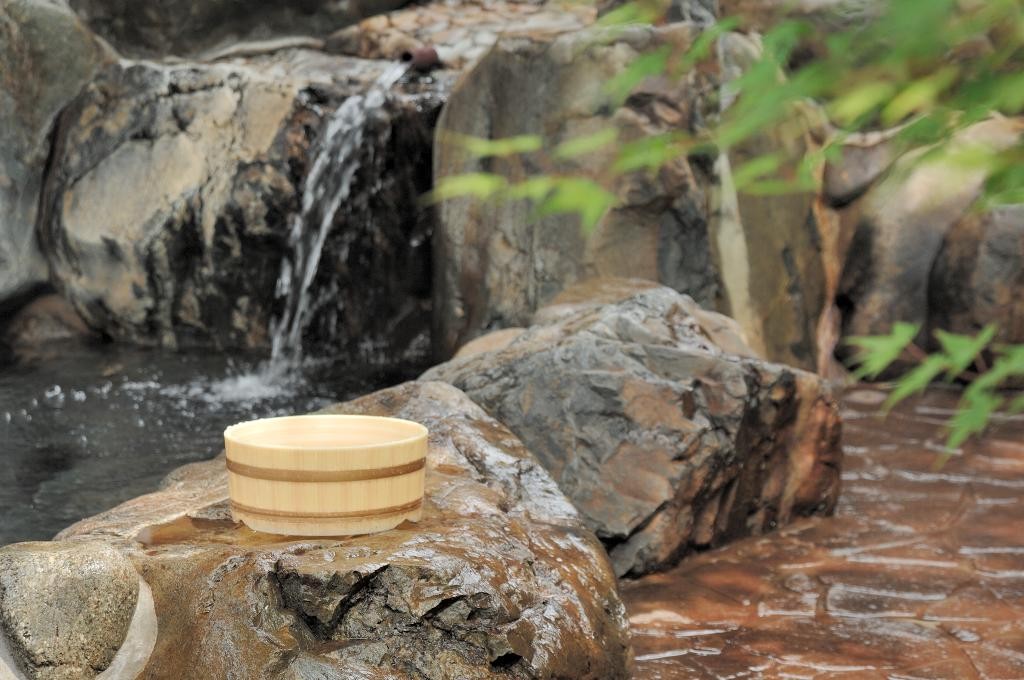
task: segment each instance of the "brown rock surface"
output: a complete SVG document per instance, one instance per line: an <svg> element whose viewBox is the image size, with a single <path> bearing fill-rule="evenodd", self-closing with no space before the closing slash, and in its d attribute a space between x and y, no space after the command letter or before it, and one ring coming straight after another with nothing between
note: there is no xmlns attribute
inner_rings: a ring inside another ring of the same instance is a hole
<svg viewBox="0 0 1024 680"><path fill-rule="evenodd" d="M814 371L819 365L817 326L826 304L828 292L826 273L829 222L817 204L815 193L809 190L761 193L736 188L732 172L759 158L782 151L797 158L814 148L823 130L824 114L809 105L795 109L786 126L767 128L728 149L716 162L718 182L715 190L714 215L708 228L722 285L716 307L738 321L754 351L771 360ZM723 113L732 105L735 96L724 86L744 73L762 55L759 39L731 32L720 37L718 53L723 85L720 101ZM778 169L780 176L795 176L798 170L792 166Z"/></svg>
<svg viewBox="0 0 1024 680"><path fill-rule="evenodd" d="M825 37L835 32L854 29L867 23L882 14L887 4L885 0L717 0L720 17L737 18L742 29L759 33L766 33L783 21L794 20L808 24L811 30L804 35L801 46L796 51L799 58L806 60L829 53Z"/></svg>
<svg viewBox="0 0 1024 680"><path fill-rule="evenodd" d="M582 306L578 312L526 330L502 349L454 359L427 372L422 378L452 382L518 435L549 471L608 548L617 573L635 575L672 565L682 554L738 536L762 532L806 514L828 513L837 498L839 473L838 418L828 388L812 374L725 353L708 339L692 313L693 301L665 287L648 288L623 301L601 307Z"/></svg>
<svg viewBox="0 0 1024 680"><path fill-rule="evenodd" d="M889 169L897 157L901 146L895 138L898 129L850 134L844 138L839 150L839 158L826 162L824 171L822 193L830 204L838 206L846 205L860 196Z"/></svg>
<svg viewBox="0 0 1024 680"><path fill-rule="evenodd" d="M409 383L333 407L332 412L383 414L415 419L430 428L425 519L376 535L337 539L292 539L253 533L227 518L223 460L184 467L159 491L71 527L62 534L63 539L103 538L127 552L152 590L160 634L142 677L377 678L628 678L630 659L624 616L611 569L598 541L582 525L575 510L515 436L448 384Z"/></svg>
<svg viewBox="0 0 1024 680"><path fill-rule="evenodd" d="M886 421L878 411L885 393L858 389L844 397L844 491L834 518L804 520L769 537L748 539L691 559L673 571L623 585L637 653L637 676L657 680L716 680L741 677L880 680L903 678L974 680L1024 677L1024 555L1020 528L1024 522L1024 417L1000 415L984 440L971 442L937 470L943 422L951 415L957 394L939 390L898 408Z"/></svg>

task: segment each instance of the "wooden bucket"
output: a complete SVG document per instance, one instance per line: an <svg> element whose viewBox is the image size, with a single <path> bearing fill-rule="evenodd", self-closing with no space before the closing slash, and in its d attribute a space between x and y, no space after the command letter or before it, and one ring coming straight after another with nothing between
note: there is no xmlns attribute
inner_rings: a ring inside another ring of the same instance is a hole
<svg viewBox="0 0 1024 680"><path fill-rule="evenodd" d="M224 432L232 513L234 517L256 531L286 535L329 536L361 534L388 530L407 520L420 520L424 489L427 428L415 422L393 418L350 415L309 415L262 419L230 426Z"/></svg>

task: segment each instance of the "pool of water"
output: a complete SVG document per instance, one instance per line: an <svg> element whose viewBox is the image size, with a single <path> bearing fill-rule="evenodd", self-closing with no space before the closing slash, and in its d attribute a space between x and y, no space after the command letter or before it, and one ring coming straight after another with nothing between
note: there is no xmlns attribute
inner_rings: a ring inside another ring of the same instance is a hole
<svg viewBox="0 0 1024 680"><path fill-rule="evenodd" d="M30 357L0 367L0 543L48 539L67 525L155 488L163 476L177 466L215 456L222 448L222 431L227 425L252 418L306 412L414 377L418 370L412 367L396 369L313 360L289 371L269 371L259 357L210 353L179 353L101 345L52 345Z"/></svg>

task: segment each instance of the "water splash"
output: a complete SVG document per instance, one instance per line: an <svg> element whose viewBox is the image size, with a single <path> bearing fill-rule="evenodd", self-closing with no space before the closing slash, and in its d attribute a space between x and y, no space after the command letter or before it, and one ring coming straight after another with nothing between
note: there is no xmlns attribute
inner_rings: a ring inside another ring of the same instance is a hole
<svg viewBox="0 0 1024 680"><path fill-rule="evenodd" d="M283 261L275 293L285 299L284 311L271 325L272 347L271 359L267 369L272 375L285 376L302 361L302 335L308 324L313 305L311 285L317 272L326 240L338 210L349 197L353 180L360 167L359 151L364 140L366 125L372 114L385 104L390 89L407 70L407 64L395 64L378 77L365 94L355 95L346 99L330 118L318 144L303 191L301 211L292 221L289 237L290 253Z"/></svg>

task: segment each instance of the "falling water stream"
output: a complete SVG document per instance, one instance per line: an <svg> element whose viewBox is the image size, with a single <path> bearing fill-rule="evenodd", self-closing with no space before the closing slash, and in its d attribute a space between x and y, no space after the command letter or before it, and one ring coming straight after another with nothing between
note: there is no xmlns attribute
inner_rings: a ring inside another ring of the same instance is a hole
<svg viewBox="0 0 1024 680"><path fill-rule="evenodd" d="M317 308L312 286L329 233L340 208L349 199L368 125L387 100L388 92L404 73L406 65L395 65L383 73L364 94L348 97L328 119L315 146L302 195L301 211L290 224L290 252L282 264L276 293L284 300L283 313L272 323L272 356L268 361L258 356L156 351L111 345L54 346L0 368L0 543L47 538L74 521L151 490L168 471L185 463L209 458L221 450L224 426L251 418L307 411L412 377L412 370L304 356L301 338Z"/></svg>
<svg viewBox="0 0 1024 680"><path fill-rule="evenodd" d="M409 67L402 63L392 65L371 86L365 94L352 96L345 100L330 118L316 151L303 191L301 212L293 219L289 236L291 254L284 259L275 294L286 299L282 315L271 324L272 348L270 370L279 374L285 373L302 358L302 336L314 308L311 287L319 266L324 246L338 210L349 197L353 180L360 167L359 151L363 143L367 123L372 113L381 109L391 88Z"/></svg>

